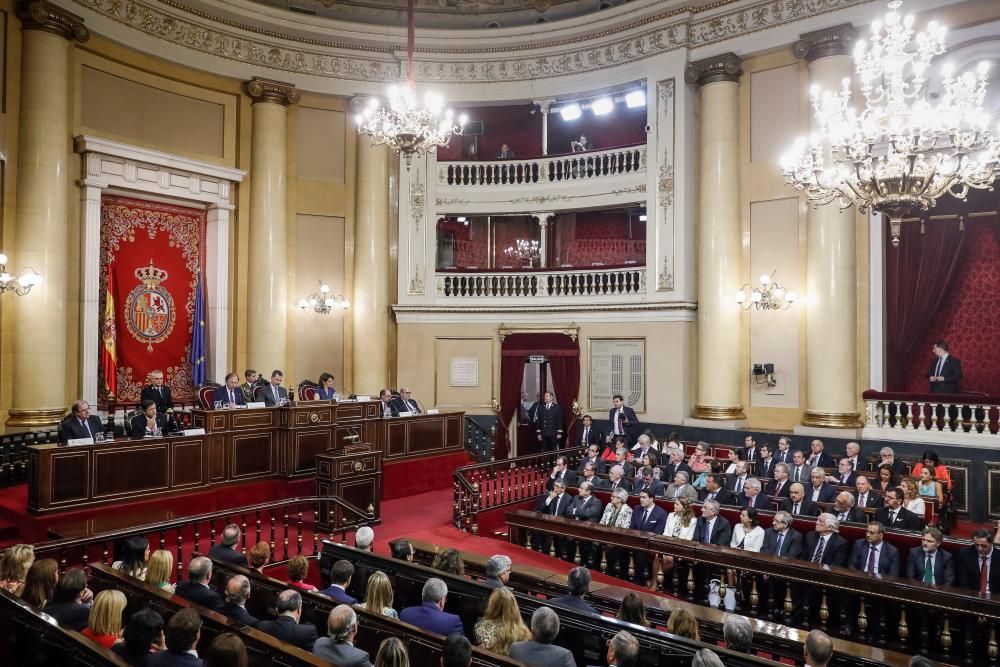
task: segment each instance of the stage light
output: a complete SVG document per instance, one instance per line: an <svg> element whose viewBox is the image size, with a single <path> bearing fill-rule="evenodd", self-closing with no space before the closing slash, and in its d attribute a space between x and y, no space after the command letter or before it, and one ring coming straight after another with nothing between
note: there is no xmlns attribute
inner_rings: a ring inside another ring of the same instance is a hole
<svg viewBox="0 0 1000 667"><path fill-rule="evenodd" d="M614 108L614 101L609 97L605 97L595 100L591 105L591 109L595 116L600 116L611 113Z"/></svg>
<svg viewBox="0 0 1000 667"><path fill-rule="evenodd" d="M628 108L634 108L646 105L646 97L644 91L640 90L636 90L626 94L625 101Z"/></svg>
<svg viewBox="0 0 1000 667"><path fill-rule="evenodd" d="M574 103L561 107L560 112L563 121L572 121L581 117L582 113L580 105L575 103Z"/></svg>

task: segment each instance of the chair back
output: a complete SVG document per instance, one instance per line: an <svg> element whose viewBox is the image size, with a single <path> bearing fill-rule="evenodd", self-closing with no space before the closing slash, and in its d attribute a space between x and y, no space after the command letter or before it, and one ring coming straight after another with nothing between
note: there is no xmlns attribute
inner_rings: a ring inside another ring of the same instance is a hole
<svg viewBox="0 0 1000 667"><path fill-rule="evenodd" d="M205 410L212 409L213 405L213 397L215 390L222 386L216 383L207 383L198 388L197 393L198 402L200 407Z"/></svg>
<svg viewBox="0 0 1000 667"><path fill-rule="evenodd" d="M316 400L318 396L318 391L319 385L308 379L306 379L298 384L298 396L299 400Z"/></svg>

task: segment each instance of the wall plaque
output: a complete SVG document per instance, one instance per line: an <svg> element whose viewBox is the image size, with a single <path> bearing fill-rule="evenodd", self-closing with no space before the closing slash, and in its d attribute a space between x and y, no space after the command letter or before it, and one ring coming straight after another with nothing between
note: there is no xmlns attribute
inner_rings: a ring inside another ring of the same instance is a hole
<svg viewBox="0 0 1000 667"><path fill-rule="evenodd" d="M479 358L451 358L450 363L450 387L479 387Z"/></svg>
<svg viewBox="0 0 1000 667"><path fill-rule="evenodd" d="M590 411L611 409L613 395L622 394L625 404L640 413L645 412L645 339L588 339L590 368L589 375L589 407Z"/></svg>

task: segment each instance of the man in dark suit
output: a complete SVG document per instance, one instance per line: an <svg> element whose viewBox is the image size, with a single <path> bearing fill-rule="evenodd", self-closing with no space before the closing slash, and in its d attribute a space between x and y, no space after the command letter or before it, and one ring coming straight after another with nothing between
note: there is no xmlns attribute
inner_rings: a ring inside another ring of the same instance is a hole
<svg viewBox="0 0 1000 667"><path fill-rule="evenodd" d="M877 508L883 505L879 494L872 489L869 479L863 475L859 475L855 483L856 491L855 493L856 505L859 509L870 508Z"/></svg>
<svg viewBox="0 0 1000 667"><path fill-rule="evenodd" d="M510 576L512 568L512 563L511 558L505 555L500 554L489 557L485 566L486 577L481 583L491 589L500 588L506 586Z"/></svg>
<svg viewBox="0 0 1000 667"><path fill-rule="evenodd" d="M561 408L554 400L553 393L546 391L543 396L544 400L537 413L536 420L536 430L537 438L541 445L541 451L553 451L562 447L563 433L563 418Z"/></svg>
<svg viewBox="0 0 1000 667"><path fill-rule="evenodd" d="M684 456L683 451L679 448L671 448L668 452L668 460L661 468L662 472L661 479L666 480L673 480L678 472L685 472L690 480L694 479L696 476L688 464L684 462Z"/></svg>
<svg viewBox="0 0 1000 667"><path fill-rule="evenodd" d="M637 439L635 444L630 451L633 460L637 466L641 464L642 459L651 451L655 454L656 450L653 446L649 435L645 434L641 434Z"/></svg>
<svg viewBox="0 0 1000 667"><path fill-rule="evenodd" d="M567 486L564 479L550 480L551 486L549 493L540 498L534 511L554 516L568 516L573 505L575 499L565 492ZM543 553L550 553L552 545L552 535L542 535L536 542L536 548ZM561 557L567 550L568 542L566 538L557 536L555 542L556 557Z"/></svg>
<svg viewBox="0 0 1000 667"><path fill-rule="evenodd" d="M391 391L383 387L379 393L379 402L377 406L377 411L380 416L385 418L398 416L393 404L393 399Z"/></svg>
<svg viewBox="0 0 1000 667"><path fill-rule="evenodd" d="M935 358L930 365L927 373L929 381L929 393L954 394L960 393L960 382L963 377L961 365L959 359L949 354L949 346L944 340L934 343L932 350Z"/></svg>
<svg viewBox="0 0 1000 667"><path fill-rule="evenodd" d="M216 388L213 393L213 404L221 404L222 407L230 408L240 406L246 406L247 401L243 393L239 387L239 376L232 372L226 375L225 382L225 386Z"/></svg>
<svg viewBox="0 0 1000 667"><path fill-rule="evenodd" d="M423 584L422 595L422 605L404 608L400 615L400 620L428 631L445 636L453 634L464 634L464 629L460 618L456 615L444 611L448 591L446 583L442 580L437 578L430 578Z"/></svg>
<svg viewBox="0 0 1000 667"><path fill-rule="evenodd" d="M149 375L150 384L144 387L140 395L140 401L151 400L155 402L159 413L172 413L173 409L171 390L169 386L164 385L164 373L160 370L154 370Z"/></svg>
<svg viewBox="0 0 1000 667"><path fill-rule="evenodd" d="M256 388L267 383L259 375L255 369L246 369L244 375L246 381L238 386L242 392L246 401L250 402L255 400L254 395Z"/></svg>
<svg viewBox="0 0 1000 667"><path fill-rule="evenodd" d="M65 573L57 582L50 599L41 610L55 619L61 627L79 632L87 628L91 609L92 594L87 587L87 579L85 571L76 567Z"/></svg>
<svg viewBox="0 0 1000 667"><path fill-rule="evenodd" d="M593 426L593 418L589 415L585 415L582 420L582 424L577 432L577 443L582 447L589 448L590 445L598 445L598 454L600 453L601 435Z"/></svg>
<svg viewBox="0 0 1000 667"><path fill-rule="evenodd" d="M719 501L706 500L703 504L701 514L697 520L694 535L694 541L706 544L713 544L723 546L729 546L732 538L732 526L730 522L719 514Z"/></svg>
<svg viewBox="0 0 1000 667"><path fill-rule="evenodd" d="M261 621L247 612L245 605L250 596L251 587L248 577L241 575L235 575L226 583L225 592L225 603L217 610L231 620L250 627L255 627Z"/></svg>
<svg viewBox="0 0 1000 667"><path fill-rule="evenodd" d="M238 524L229 524L224 528L220 540L220 544L214 545L210 548L208 555L211 559L218 560L243 567L247 567L247 562L246 557L237 549L241 538L241 530Z"/></svg>
<svg viewBox="0 0 1000 667"><path fill-rule="evenodd" d="M663 496L664 492L664 484L659 480L654 479L653 474L653 470L650 466L645 466L637 473L635 481L633 485L632 494L636 495L642 492L647 492L653 497Z"/></svg>
<svg viewBox="0 0 1000 667"><path fill-rule="evenodd" d="M515 155L514 151L510 149L509 145L506 143L502 143L500 150L496 154L496 159L501 160L511 159L515 159Z"/></svg>
<svg viewBox="0 0 1000 667"><path fill-rule="evenodd" d="M330 611L327 622L328 636L317 639L314 645L312 653L340 667L372 667L368 653L355 647L354 643L358 630L358 625L356 613L348 604L340 604Z"/></svg>
<svg viewBox="0 0 1000 667"><path fill-rule="evenodd" d="M346 589L350 586L351 580L354 575L354 566L350 561L344 560L340 560L331 565L330 576L331 585L325 589L318 592L327 596L341 604L352 605L358 604L358 601L347 593Z"/></svg>
<svg viewBox="0 0 1000 667"><path fill-rule="evenodd" d="M640 424L635 412L632 408L625 405L622 396L616 394L613 398L613 407L609 411L609 416L608 420L609 424L606 438L610 443L617 436L624 436L628 445L634 441L633 434L638 431Z"/></svg>
<svg viewBox="0 0 1000 667"><path fill-rule="evenodd" d="M789 465L784 463L776 463L773 467L773 481L768 489L771 495L775 498L788 498L791 485L789 478Z"/></svg>
<svg viewBox="0 0 1000 667"><path fill-rule="evenodd" d="M839 522L834 515L827 513L822 513L817 518L814 532L808 533L805 537L801 559L820 564L844 567L847 565L849 554L848 544L845 538L839 535Z"/></svg>
<svg viewBox="0 0 1000 667"><path fill-rule="evenodd" d="M737 498L733 492L723 486L723 478L721 474L717 473L712 473L706 477L706 488L699 493L701 501L710 500L718 501L721 505L734 505L738 504Z"/></svg>
<svg viewBox="0 0 1000 667"><path fill-rule="evenodd" d="M887 465L891 468L894 477L897 481L901 478L910 475L910 468L905 462L896 459L892 448L888 447L883 447L880 451L880 462L879 467Z"/></svg>
<svg viewBox="0 0 1000 667"><path fill-rule="evenodd" d="M955 569L951 554L939 548L943 541L943 535L936 527L930 526L923 529L921 540L921 549L914 548L910 550L907 560L907 575L910 579L929 584L951 586L955 585Z"/></svg>
<svg viewBox="0 0 1000 667"><path fill-rule="evenodd" d="M150 667L202 667L203 661L198 657L196 649L199 640L202 622L198 612L190 607L174 613L167 622L163 632L166 646L166 650L153 653L146 664Z"/></svg>
<svg viewBox="0 0 1000 667"><path fill-rule="evenodd" d="M759 457L759 450L757 446L757 441L753 435L746 435L745 440L744 447L738 451L739 459L745 461L756 461Z"/></svg>
<svg viewBox="0 0 1000 667"><path fill-rule="evenodd" d="M584 467L582 476L578 477L575 481L575 485L582 486L585 482L589 483L593 489L606 489L607 484L606 480L597 476L596 473L596 467L594 463L587 463Z"/></svg>
<svg viewBox="0 0 1000 667"><path fill-rule="evenodd" d="M587 455L581 460L577 468L577 472L583 472L585 465L589 463L594 464L596 473L601 473L605 472L606 461L600 457L600 446L595 442L588 445Z"/></svg>
<svg viewBox="0 0 1000 667"><path fill-rule="evenodd" d="M992 540L992 536L988 530L983 528L977 528L972 534L973 545L963 547L956 552L954 558L957 586L981 593L987 593L1000 592L1000 551L995 546ZM995 557L997 561L997 568L993 567Z"/></svg>
<svg viewBox="0 0 1000 667"><path fill-rule="evenodd" d="M90 414L90 406L88 402L83 400L78 400L71 405L71 414L64 418L60 424L59 433L60 442L65 443L70 439L93 438L104 434L104 428L99 417Z"/></svg>
<svg viewBox="0 0 1000 667"><path fill-rule="evenodd" d="M749 477L749 464L745 461L738 461L735 466L734 472L726 475L726 487L737 496L742 495L744 486Z"/></svg>
<svg viewBox="0 0 1000 667"><path fill-rule="evenodd" d="M280 593L277 598L276 607L278 614L277 618L273 620L265 620L258 623L257 628L281 640L306 651L312 651L314 644L317 639L317 632L315 626L310 623L301 624L302 600L300 593L291 588Z"/></svg>
<svg viewBox="0 0 1000 667"><path fill-rule="evenodd" d="M604 490L612 492L619 488L625 489L626 493L631 493L632 487L632 482L624 478L624 469L622 464L614 464L609 471L609 477L607 481L607 485Z"/></svg>
<svg viewBox="0 0 1000 667"><path fill-rule="evenodd" d="M830 468L834 466L833 458L824 451L824 445L822 441L818 439L813 439L810 445L811 453L806 462L813 468L819 467L826 468Z"/></svg>
<svg viewBox="0 0 1000 667"><path fill-rule="evenodd" d="M836 488L826 482L826 472L821 468L814 468L810 474L810 484L806 489L806 498L814 502L823 503L834 502L837 493Z"/></svg>
<svg viewBox="0 0 1000 667"><path fill-rule="evenodd" d="M872 467L870 461L866 460L861 457L861 448L859 443L853 441L846 444L846 456L851 462L852 470L859 472L872 471Z"/></svg>
<svg viewBox="0 0 1000 667"><path fill-rule="evenodd" d="M168 420L167 415L157 412L156 403L151 400L144 400L141 405L141 412L132 417L129 423L129 433L132 438L139 439L147 436L166 435L171 429L171 424Z"/></svg>
<svg viewBox="0 0 1000 667"><path fill-rule="evenodd" d="M591 582L591 575L587 567L574 567L570 572L567 579L568 595L552 598L549 602L554 605L567 607L585 613L599 615L598 611L582 598L588 593Z"/></svg>
<svg viewBox="0 0 1000 667"><path fill-rule="evenodd" d="M572 652L565 648L551 644L559 634L560 624L558 616L552 608L543 605L533 612L531 620L531 640L514 642L510 647L509 652L510 657L531 667L576 667Z"/></svg>
<svg viewBox="0 0 1000 667"><path fill-rule="evenodd" d="M791 485L789 491L789 498L785 499L782 506L783 510L797 516L818 516L822 510L817 505L807 498L804 485L796 482Z"/></svg>
<svg viewBox="0 0 1000 667"><path fill-rule="evenodd" d="M792 517L790 513L785 511L777 511L774 516L771 527L765 530L765 535L761 552L792 559L800 559L803 543L802 535L791 527L792 523Z"/></svg>
<svg viewBox="0 0 1000 667"><path fill-rule="evenodd" d="M567 457L563 455L558 455L546 485L546 490L551 491L555 482L561 481L568 487L576 485L577 474L568 467L568 461Z"/></svg>
<svg viewBox="0 0 1000 667"><path fill-rule="evenodd" d="M175 593L178 596L208 609L216 610L223 605L222 597L208 586L212 575L212 561L206 557L196 557L191 560L188 566L188 580L178 582Z"/></svg>
<svg viewBox="0 0 1000 667"><path fill-rule="evenodd" d="M258 392L266 407L272 407L282 405L288 401L288 390L280 385L283 380L283 372L279 370L274 370L270 377L270 383L264 387Z"/></svg>
<svg viewBox="0 0 1000 667"><path fill-rule="evenodd" d="M841 523L845 522L856 523L868 523L866 513L855 506L855 498L850 492L844 491L837 494L832 508L829 510Z"/></svg>
<svg viewBox="0 0 1000 667"><path fill-rule="evenodd" d="M879 522L872 522L867 525L866 540L857 540L854 544L848 565L853 570L875 574L898 577L900 572L900 565L897 548L884 540L884 527Z"/></svg>
<svg viewBox="0 0 1000 667"><path fill-rule="evenodd" d="M408 412L414 415L422 413L416 400L412 396L412 390L408 387L400 387L400 395L392 400L392 407L395 415L404 412Z"/></svg>
<svg viewBox="0 0 1000 667"><path fill-rule="evenodd" d="M667 515L666 511L655 504L653 495L647 490L639 492L639 506L633 509L630 528L634 530L662 534L666 525ZM643 585L648 584L650 577L650 562L648 554L642 550L633 555L635 571L635 581Z"/></svg>
<svg viewBox="0 0 1000 667"><path fill-rule="evenodd" d="M792 460L789 471L789 479L793 482L802 482L804 485L809 483L812 467L805 463L805 456L801 451L797 450L792 453Z"/></svg>
<svg viewBox="0 0 1000 667"><path fill-rule="evenodd" d="M774 460L771 447L768 443L763 443L759 448L759 456L754 473L756 477L764 479L769 479L774 477L774 468L776 463Z"/></svg>
<svg viewBox="0 0 1000 667"><path fill-rule="evenodd" d="M858 474L853 470L851 462L849 458L842 458L838 464L838 470L837 474L828 476L826 481L837 486L845 486L854 487Z"/></svg>
<svg viewBox="0 0 1000 667"><path fill-rule="evenodd" d="M603 503L591 493L595 487L591 481L581 481L578 494L571 504L567 516L579 520L595 523L599 522L603 514ZM571 544L566 554L567 559L572 559L579 548L580 564L589 564L594 545L586 541L575 541L575 544ZM595 477L594 480L603 481ZM593 470L589 466L587 470Z"/></svg>
<svg viewBox="0 0 1000 667"><path fill-rule="evenodd" d="M742 507L747 507L765 511L772 511L774 508L771 498L762 492L760 479L754 478L749 478L743 488L743 493L740 497L739 502Z"/></svg>
<svg viewBox="0 0 1000 667"><path fill-rule="evenodd" d="M630 479L634 478L635 472L635 466L628 459L629 451L623 447L618 447L615 452L615 461L613 465L620 465L623 470L623 476Z"/></svg>
<svg viewBox="0 0 1000 667"><path fill-rule="evenodd" d="M920 530L923 525L923 521L919 516L902 506L903 500L903 489L897 488L886 491L884 500L885 506L874 514L874 520L891 529Z"/></svg>
<svg viewBox="0 0 1000 667"><path fill-rule="evenodd" d="M775 463L782 463L791 464L793 451L791 448L791 442L790 438L786 436L781 436L777 442L777 449L774 453L774 459Z"/></svg>

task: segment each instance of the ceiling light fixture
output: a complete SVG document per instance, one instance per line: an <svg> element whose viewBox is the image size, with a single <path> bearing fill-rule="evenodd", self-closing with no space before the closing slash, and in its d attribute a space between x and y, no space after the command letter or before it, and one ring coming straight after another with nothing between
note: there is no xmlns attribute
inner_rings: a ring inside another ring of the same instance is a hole
<svg viewBox="0 0 1000 667"><path fill-rule="evenodd" d="M559 111L563 121L572 121L581 117L582 113L581 106L577 103L572 103L562 107Z"/></svg>
<svg viewBox="0 0 1000 667"><path fill-rule="evenodd" d="M591 110L595 116L600 116L611 113L614 109L614 101L609 97L604 97L598 99L591 103Z"/></svg>
<svg viewBox="0 0 1000 667"><path fill-rule="evenodd" d="M643 106L646 104L646 99L645 92L641 90L637 90L629 92L625 96L625 100L627 108L635 108Z"/></svg>

